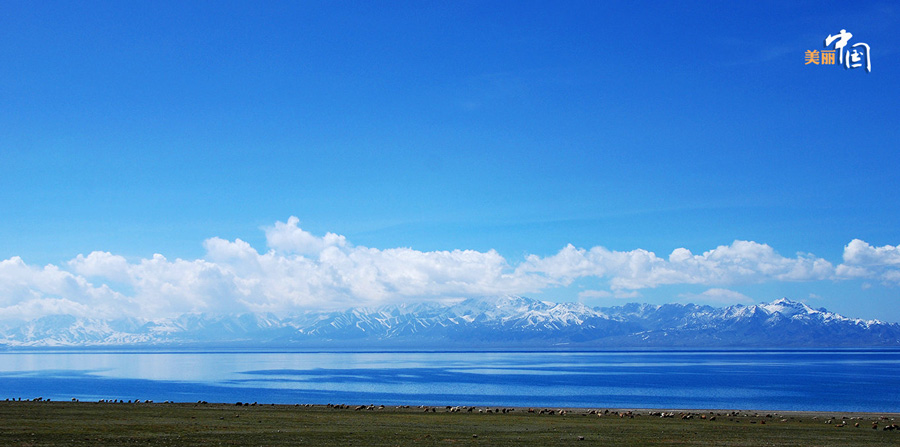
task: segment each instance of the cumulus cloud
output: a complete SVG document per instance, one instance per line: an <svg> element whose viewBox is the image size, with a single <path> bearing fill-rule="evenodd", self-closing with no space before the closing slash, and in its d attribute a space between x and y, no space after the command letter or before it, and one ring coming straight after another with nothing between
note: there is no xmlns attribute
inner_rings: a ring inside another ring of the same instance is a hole
<svg viewBox="0 0 900 447"><path fill-rule="evenodd" d="M9 259L0 261L0 319L17 318L29 319L51 314L70 314L80 316L109 316L117 314L119 309L130 307L134 302L104 284L95 286L82 276L65 271L54 265L39 267L28 265L19 257L13 257Z"/></svg>
<svg viewBox="0 0 900 447"><path fill-rule="evenodd" d="M317 255L327 247L335 246L340 247L346 246L346 242L345 237L331 233L326 234L326 236L321 238L315 236L310 233L299 228L299 220L296 216L291 216L286 223L278 222L271 228L266 229L266 235L267 245L274 250L285 253L296 253L304 255Z"/></svg>
<svg viewBox="0 0 900 447"><path fill-rule="evenodd" d="M862 240L854 239L844 247L843 258L843 263L837 267L836 274L842 278L863 278L880 280L887 283L900 284L900 245L896 246L886 245L879 247L875 247Z"/></svg>
<svg viewBox="0 0 900 447"><path fill-rule="evenodd" d="M79 255L61 266L32 267L16 256L0 262L0 318L25 318L58 313L88 316L161 316L192 312L218 313L252 311L288 312L312 308L343 308L351 306L371 306L400 301L440 300L503 294L527 294L570 285L579 278L595 278L608 285L608 290L581 291L580 298L638 298L640 290L666 285L703 285L714 287L695 297L708 301L748 302L749 298L721 286L777 281L807 281L863 278L900 283L900 248L891 246L875 247L856 239L845 247L843 263L837 266L806 252L784 257L767 244L740 240L697 254L680 247L664 257L647 250L616 251L600 246L585 249L567 245L551 256L529 255L515 266L494 250L421 251L410 248L382 249L353 245L343 236L331 233L319 237L300 228L299 218L293 217L265 229L267 251L259 251L241 239L231 241L215 237L205 240L206 255L199 260L169 259L161 254L135 261L102 250Z"/></svg>
<svg viewBox="0 0 900 447"><path fill-rule="evenodd" d="M625 252L609 250L603 247L595 247L588 250L567 246L555 255L543 258L531 254L516 270L523 274L538 274L547 278L549 284L569 285L575 278L591 276L609 278L613 290L653 288L660 285L677 284L721 284L752 283L770 280L789 281L804 281L825 279L834 275L834 267L827 261L809 254L799 254L792 259L779 254L770 246L750 241L735 241L730 245L724 245L698 255L685 248L675 249L667 259L658 257L655 253L640 249Z"/></svg>
<svg viewBox="0 0 900 447"><path fill-rule="evenodd" d="M887 245L880 247L874 247L867 243L858 239L854 239L844 248L843 259L845 264L856 265L866 265L871 266L875 265L882 266L896 266L900 267L900 246L895 246Z"/></svg>
<svg viewBox="0 0 900 447"><path fill-rule="evenodd" d="M407 299L424 299L534 292L547 286L541 279L513 275L505 259L494 250L483 252L463 250L424 252L407 248L379 249L350 245L344 237L331 234L318 238L300 229L296 217L267 230L270 250L260 255L245 242L238 240L231 242L215 238L206 241L207 257L235 280L243 298L242 303L255 310L279 310L288 308L372 305Z"/></svg>
<svg viewBox="0 0 900 447"><path fill-rule="evenodd" d="M86 256L79 254L67 263L73 272L89 277L94 276L101 276L111 280L124 282L129 280L128 272L129 266L127 261L123 256L114 255L108 252L95 251Z"/></svg>

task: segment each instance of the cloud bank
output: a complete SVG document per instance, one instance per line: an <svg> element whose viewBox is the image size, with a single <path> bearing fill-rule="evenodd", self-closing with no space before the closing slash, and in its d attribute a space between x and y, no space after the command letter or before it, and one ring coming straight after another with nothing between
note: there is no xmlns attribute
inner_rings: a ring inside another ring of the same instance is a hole
<svg viewBox="0 0 900 447"><path fill-rule="evenodd" d="M586 297L634 297L639 290L666 285L703 285L712 287L707 298L745 301L749 298L717 287L776 281L805 281L865 279L900 285L900 246L875 247L855 238L844 248L843 263L836 265L806 252L787 258L766 244L738 240L697 255L682 247L663 258L648 250L615 251L599 246L586 249L568 245L552 256L530 255L515 266L494 250L421 251L408 248L380 249L353 245L343 236L331 233L318 237L302 229L296 216L265 229L267 252L261 253L240 238L230 241L215 237L205 240L206 255L201 260L168 259L160 254L133 263L120 255L99 251L78 255L64 265L32 266L16 256L0 262L0 318L31 318L54 314L103 317L130 316L168 316L189 312L288 312L312 309L375 306L388 303L511 294L527 294L567 286L581 278L599 278L609 289L583 292Z"/></svg>

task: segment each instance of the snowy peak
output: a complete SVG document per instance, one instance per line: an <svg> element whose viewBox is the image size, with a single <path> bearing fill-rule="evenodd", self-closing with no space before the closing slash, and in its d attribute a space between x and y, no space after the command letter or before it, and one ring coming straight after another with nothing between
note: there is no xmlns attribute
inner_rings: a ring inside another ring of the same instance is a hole
<svg viewBox="0 0 900 447"><path fill-rule="evenodd" d="M786 298L782 298L770 303L758 305L758 307L771 314L775 313L779 313L786 317L790 317L817 314L822 314L823 312L812 308L801 302L792 301Z"/></svg>
<svg viewBox="0 0 900 447"><path fill-rule="evenodd" d="M655 305L634 303L606 308L592 308L579 303L556 303L510 295L481 299L469 299L452 304L428 303L388 305L377 308L355 308L337 312L308 311L285 317L268 314L239 314L233 315L187 314L174 318L154 320L127 319L105 320L59 315L28 321L0 321L0 347L59 346L232 346L402 349L481 349L534 348L549 349L561 346L583 349L670 347L710 348L715 347L787 347L838 346L855 347L900 346L900 325L853 319L784 298L753 306L736 305L720 308L690 304Z"/></svg>
<svg viewBox="0 0 900 447"><path fill-rule="evenodd" d="M459 316L468 316L473 318L477 316L482 316L487 319L501 319L519 316L529 312L544 312L549 308L548 304L544 302L511 295L480 299L468 299L458 304L451 306L450 309Z"/></svg>
<svg viewBox="0 0 900 447"><path fill-rule="evenodd" d="M782 298L767 304L763 304L756 306L774 317L777 314L784 317L795 320L814 320L824 322L844 322L863 326L878 325L883 325L883 322L876 320L866 320L850 318L828 311L825 308L815 309L804 303L790 300L786 298Z"/></svg>

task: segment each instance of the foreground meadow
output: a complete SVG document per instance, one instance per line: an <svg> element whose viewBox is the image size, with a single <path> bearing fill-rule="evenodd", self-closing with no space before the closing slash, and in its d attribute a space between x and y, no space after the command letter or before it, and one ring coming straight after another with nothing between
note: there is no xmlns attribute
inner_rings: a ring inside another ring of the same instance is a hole
<svg viewBox="0 0 900 447"><path fill-rule="evenodd" d="M694 411L668 410L663 418L658 410L574 410L471 408L423 407L243 405L232 404L39 402L0 402L0 446L101 446L144 445L167 446L251 446L333 445L337 446L524 445L546 446L578 443L626 446L871 446L900 445L900 429L893 429L898 414Z"/></svg>

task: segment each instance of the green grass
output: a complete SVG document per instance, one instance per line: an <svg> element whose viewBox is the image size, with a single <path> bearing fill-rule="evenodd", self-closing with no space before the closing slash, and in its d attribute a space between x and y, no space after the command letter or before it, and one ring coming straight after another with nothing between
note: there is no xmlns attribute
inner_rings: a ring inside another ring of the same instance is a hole
<svg viewBox="0 0 900 447"><path fill-rule="evenodd" d="M882 427L898 421L884 421L872 414L780 413L767 418L764 414L742 413L735 418L721 411L714 421L698 418L699 412L691 419L663 418L640 411L633 419L612 414L599 417L584 410L573 410L564 415L531 414L522 408L508 414L468 412L449 413L443 407L429 413L420 408L401 409L394 407L370 410L338 409L325 406L238 406L222 404L129 404L50 402L0 402L0 446L180 446L273 446L314 445L355 446L474 446L533 445L545 447L555 445L680 446L900 446L900 430L884 431ZM871 428L873 420L879 423L877 431ZM843 416L848 424L838 428ZM833 424L824 422L834 417Z"/></svg>

